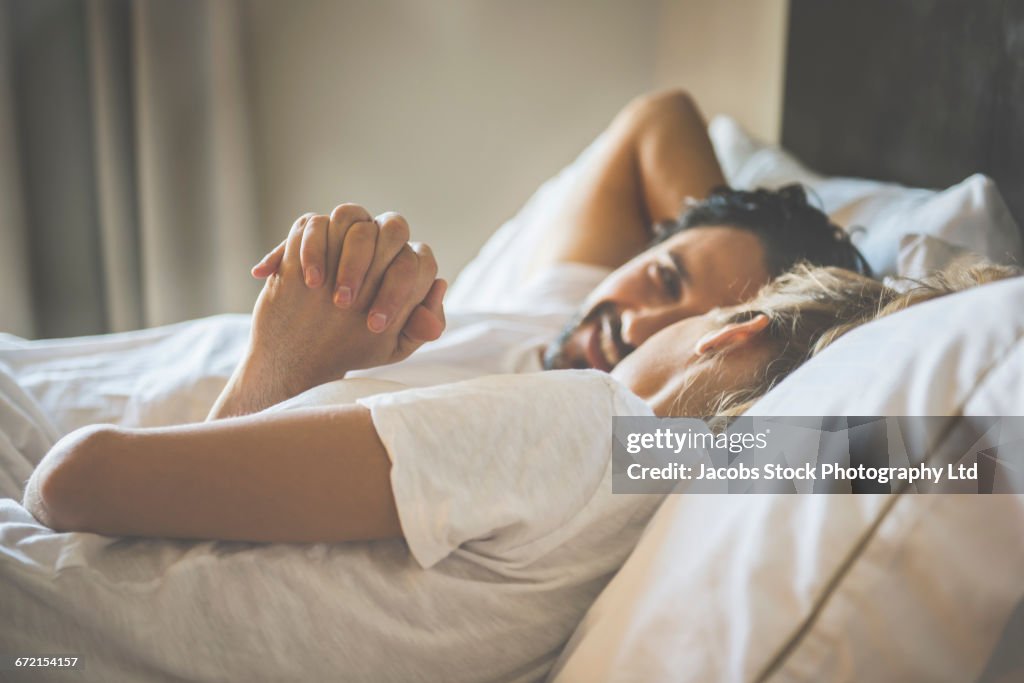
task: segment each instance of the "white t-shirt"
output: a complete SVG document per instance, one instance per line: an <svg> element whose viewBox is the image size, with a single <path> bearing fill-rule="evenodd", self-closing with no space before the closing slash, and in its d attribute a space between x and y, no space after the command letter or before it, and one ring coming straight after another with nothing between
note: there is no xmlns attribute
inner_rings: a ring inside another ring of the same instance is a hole
<svg viewBox="0 0 1024 683"><path fill-rule="evenodd" d="M595 597L628 555L662 497L611 494L611 418L615 415L651 415L647 406L608 375L595 371L563 371L486 377L460 383L381 394L357 400L368 408L392 462L392 482L405 540L298 546L112 539L89 534L56 534L43 528L12 500L0 500L0 640L7 652L81 653L92 680L165 680L531 681L541 679ZM349 401L358 395L394 388L374 380L356 379L324 385L275 409Z"/></svg>

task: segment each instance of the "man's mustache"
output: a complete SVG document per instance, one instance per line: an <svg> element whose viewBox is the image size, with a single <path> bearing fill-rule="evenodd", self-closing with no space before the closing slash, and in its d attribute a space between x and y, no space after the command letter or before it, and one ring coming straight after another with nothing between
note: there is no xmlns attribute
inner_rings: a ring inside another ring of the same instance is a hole
<svg viewBox="0 0 1024 683"><path fill-rule="evenodd" d="M603 334L606 327L620 361L636 348L623 341L621 334L621 320L616 307L612 302L601 302L585 312L577 314L565 327L556 340L551 343L545 351L543 361L544 370L570 368L569 360L565 358L565 351L568 343L577 331L588 325L598 323L602 326L598 333ZM607 320L607 325L603 324L602 319Z"/></svg>

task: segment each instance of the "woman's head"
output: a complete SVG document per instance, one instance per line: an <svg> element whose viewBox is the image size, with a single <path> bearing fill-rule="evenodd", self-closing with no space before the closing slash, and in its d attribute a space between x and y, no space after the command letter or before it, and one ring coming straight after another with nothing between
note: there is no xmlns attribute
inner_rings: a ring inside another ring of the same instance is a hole
<svg viewBox="0 0 1024 683"><path fill-rule="evenodd" d="M955 266L920 280L905 280L906 288L894 289L869 278L838 268L816 268L801 264L764 287L753 300L738 306L714 310L706 314L677 323L659 332L616 367L612 374L652 405L657 415L734 416L742 413L801 364L847 332L860 325L941 296L1021 274L1017 268L984 264L971 266Z"/></svg>
<svg viewBox="0 0 1024 683"><path fill-rule="evenodd" d="M823 337L839 323L872 318L888 300L887 291L896 294L877 281L840 268L799 265L761 289L755 298L738 306L710 311L704 315L679 322L655 335L621 363L612 373L652 406L657 414L702 416L738 414L821 348Z"/></svg>

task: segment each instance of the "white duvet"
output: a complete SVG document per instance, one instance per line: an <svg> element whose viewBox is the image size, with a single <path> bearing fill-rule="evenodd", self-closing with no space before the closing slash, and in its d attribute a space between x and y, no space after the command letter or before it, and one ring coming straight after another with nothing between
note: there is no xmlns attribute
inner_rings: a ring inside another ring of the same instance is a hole
<svg viewBox="0 0 1024 683"><path fill-rule="evenodd" d="M57 534L40 525L20 504L24 485L36 464L62 435L82 425L98 422L149 425L201 420L230 373L248 335L248 316L222 316L157 329L93 338L32 342L0 334L0 611L8 621L15 613L11 601L32 601L38 611L37 625L49 620L71 624L89 620L81 608L91 600L132 602L133 592L146 589L146 571L172 570L174 565L191 560L200 565L223 553L237 552L236 567L252 566L256 558L237 547L197 544L121 541L92 534ZM12 654L85 654L62 647L60 633L34 631L31 624L6 621L0 652ZM119 680L132 680L133 649L149 635L135 625L113 623L102 639L109 642L112 635L124 646L126 667ZM103 578L104 570L131 555L140 581L127 591ZM54 602L55 583L76 581L76 603ZM152 619L174 618L173 610ZM249 590L258 593L261 589L250 583ZM88 659L83 672L88 680ZM44 671L34 674L43 681Z"/></svg>
<svg viewBox="0 0 1024 683"><path fill-rule="evenodd" d="M202 420L237 363L247 341L250 317L246 315L223 315L151 329L92 337L36 341L28 341L0 333L0 372L23 390L22 402L31 399L59 433L64 434L84 425L104 422L132 426L161 426Z"/></svg>

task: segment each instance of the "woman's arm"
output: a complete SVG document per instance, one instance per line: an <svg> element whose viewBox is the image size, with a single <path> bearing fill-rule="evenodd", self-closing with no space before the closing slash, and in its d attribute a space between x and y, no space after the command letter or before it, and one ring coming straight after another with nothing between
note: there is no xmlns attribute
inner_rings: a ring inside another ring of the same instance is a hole
<svg viewBox="0 0 1024 683"><path fill-rule="evenodd" d="M366 408L355 405L274 412L191 425L152 429L123 429L110 426L88 427L66 436L47 455L30 478L24 505L45 524L59 531L86 531L109 535L142 536L271 542L331 542L402 537L390 480L390 461Z"/></svg>

